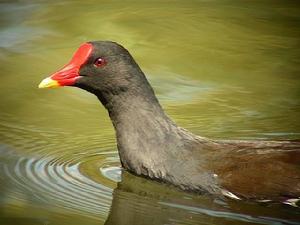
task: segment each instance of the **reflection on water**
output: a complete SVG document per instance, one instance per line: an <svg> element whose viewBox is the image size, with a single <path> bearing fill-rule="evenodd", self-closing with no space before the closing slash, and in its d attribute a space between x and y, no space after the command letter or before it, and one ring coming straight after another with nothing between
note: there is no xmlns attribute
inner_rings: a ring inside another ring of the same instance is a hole
<svg viewBox="0 0 300 225"><path fill-rule="evenodd" d="M183 193L167 186L133 176L121 170L112 127L107 115L94 96L74 88L63 88L55 90L37 90L37 85L41 79L66 63L80 43L89 40L112 40L120 42L130 50L147 75L168 114L180 125L198 134L216 138L259 139L300 139L300 91L299 67L300 7L296 1L208 1L185 1L157 2L141 1L133 3L118 1L105 2L93 1L28 1L9 1L0 3L0 61L1 65L0 106L0 224L98 224L118 224L123 225L160 224L296 224L300 219L299 210L289 206L245 203Z"/></svg>
<svg viewBox="0 0 300 225"><path fill-rule="evenodd" d="M1 186L1 191L4 203L9 204L13 204L16 200L19 206L33 203L39 206L50 209L55 206L55 211L66 210L73 213L78 213L82 215L96 219L107 215L112 198L111 194L115 185L111 182L98 182L89 176L97 174L100 180L101 174L97 173L97 166L102 165L107 165L116 164L115 152L103 152L98 154L86 156L84 155L76 155L69 159L65 158L51 158L49 155L44 158L40 158L18 155L11 149L2 149L1 154L1 162L0 166L2 179ZM114 157L114 162L108 159Z"/></svg>
<svg viewBox="0 0 300 225"><path fill-rule="evenodd" d="M142 178L137 178L125 172L122 175L122 182L118 183L118 187L114 191L112 204L108 218L105 225L109 225L118 224L118 225L143 224L147 225L154 224L228 224L299 224L295 221L300 218L295 212L294 216L295 220L294 222L286 220L291 218L285 213L289 210L277 205L269 206L255 205L248 203L243 203L221 199L213 199L207 196L196 196L186 193L180 193L171 188ZM274 216L274 210L282 213L275 215L286 219L271 218Z"/></svg>
<svg viewBox="0 0 300 225"><path fill-rule="evenodd" d="M121 167L111 166L117 163L114 157L115 152L107 152L86 156L82 155L76 156L72 159L59 159L26 157L16 154L12 149L2 146L1 151L1 177L7 178L1 182L2 203L8 205L17 203L19 207L29 204L52 213L79 214L85 218L84 223L97 221L108 216L105 225L132 225L147 224L199 224L199 220L206 224L246 224L250 223L269 224L298 224L296 219L300 219L300 215L292 211L287 216L290 207L278 205L267 206L256 205L231 201L224 199L214 199L209 196L199 196L178 191L171 187L131 175L124 171L121 176ZM40 224L35 222L37 209L26 215L30 224ZM15 217L11 221L17 223L24 218ZM2 222L8 222L7 216L3 215ZM111 181L118 180L117 188ZM40 217L42 224L47 218ZM102 170L102 175L97 173L97 169ZM13 210L19 209L15 205ZM293 218L294 222L289 219Z"/></svg>

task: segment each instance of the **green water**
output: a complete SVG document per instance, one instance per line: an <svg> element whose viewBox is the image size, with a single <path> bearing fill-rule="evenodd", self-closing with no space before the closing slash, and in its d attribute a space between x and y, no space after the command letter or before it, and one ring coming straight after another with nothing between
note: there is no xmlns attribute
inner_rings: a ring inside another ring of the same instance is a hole
<svg viewBox="0 0 300 225"><path fill-rule="evenodd" d="M300 4L295 1L207 1L25 1L1 1L0 6L0 147L0 224L7 225L25 224L32 225L88 224L133 225L151 224L155 225L244 224L296 224L300 219L300 210L287 205L261 205L236 201L214 199L207 196L198 196L181 192L164 185L138 178L121 171L112 126L106 112L94 96L76 88L63 88L52 90L40 90L36 87L41 80L63 66L82 42L93 40L111 40L119 42L129 50L147 75L167 113L180 125L199 135L215 138L230 139L300 139Z"/></svg>

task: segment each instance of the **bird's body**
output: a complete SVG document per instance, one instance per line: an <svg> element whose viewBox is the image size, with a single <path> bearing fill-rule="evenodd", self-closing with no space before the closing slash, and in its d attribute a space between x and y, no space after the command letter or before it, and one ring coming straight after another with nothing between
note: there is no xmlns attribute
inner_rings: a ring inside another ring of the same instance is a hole
<svg viewBox="0 0 300 225"><path fill-rule="evenodd" d="M261 201L279 201L289 203L300 197L300 142L296 141L231 141L213 140L195 135L184 129L177 126L164 112L157 99L151 86L143 73L126 49L114 42L91 42L81 46L68 65L41 83L41 87L58 86L75 86L86 90L96 95L108 111L110 117L116 132L117 143L121 162L123 167L134 174L172 184L184 190L201 193L209 193L215 195L224 195L237 199L251 199Z"/></svg>

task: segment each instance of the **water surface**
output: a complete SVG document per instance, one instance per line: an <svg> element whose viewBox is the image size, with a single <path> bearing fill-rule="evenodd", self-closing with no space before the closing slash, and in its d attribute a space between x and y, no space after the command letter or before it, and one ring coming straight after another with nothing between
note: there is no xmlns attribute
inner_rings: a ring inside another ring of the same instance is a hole
<svg viewBox="0 0 300 225"><path fill-rule="evenodd" d="M67 63L73 53L82 42L93 40L112 40L121 43L130 51L147 75L167 113L180 125L199 135L215 138L229 139L300 139L300 45L300 5L295 1L132 1L0 1L0 61L1 65L0 106L0 224L56 224L114 224L129 225L152 224L158 225L239 224L296 224L300 219L299 209L286 205L265 205L199 196L181 192L168 186L133 176L121 170L112 126L106 112L94 96L74 88L63 88L52 90L38 90L37 85L42 79Z"/></svg>

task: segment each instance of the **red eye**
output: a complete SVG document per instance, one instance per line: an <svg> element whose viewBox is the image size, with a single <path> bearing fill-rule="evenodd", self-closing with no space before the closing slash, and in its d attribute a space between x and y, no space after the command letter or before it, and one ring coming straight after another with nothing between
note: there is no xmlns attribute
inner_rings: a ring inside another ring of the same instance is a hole
<svg viewBox="0 0 300 225"><path fill-rule="evenodd" d="M96 67L100 67L106 64L106 63L105 59L101 58L97 58L94 63L94 64Z"/></svg>

